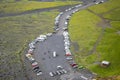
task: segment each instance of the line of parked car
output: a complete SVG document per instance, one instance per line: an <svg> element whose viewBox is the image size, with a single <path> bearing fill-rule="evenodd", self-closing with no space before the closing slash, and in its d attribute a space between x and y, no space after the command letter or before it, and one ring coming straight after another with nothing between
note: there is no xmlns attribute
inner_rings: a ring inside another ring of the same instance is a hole
<svg viewBox="0 0 120 80"><path fill-rule="evenodd" d="M92 1L96 3L94 4L100 4L104 2L103 0L102 1L98 1L94 0Z"/></svg>
<svg viewBox="0 0 120 80"><path fill-rule="evenodd" d="M54 26L55 24L54 30L57 31L59 30L59 25L58 27L60 18L62 16L63 12L60 12L56 18L55 17L55 21ZM62 29L66 30L67 28L66 27L68 26L68 22L71 16L72 15L68 15L66 18L65 27ZM79 7L83 5L80 4L78 5L77 5L68 9L64 10L66 11L69 11ZM76 9L76 10L72 12L72 14L78 11L80 9Z"/></svg>
<svg viewBox="0 0 120 80"><path fill-rule="evenodd" d="M60 12L56 18L55 17L55 21L54 26L55 24L54 30L57 31L59 30L59 26L58 28L60 18L63 13L62 11L61 14Z"/></svg>
<svg viewBox="0 0 120 80"><path fill-rule="evenodd" d="M41 75L42 74L42 70L41 72L39 65L38 67L38 62L35 60L31 54L26 54L27 59L29 60L32 66L32 70L37 74L35 75Z"/></svg>
<svg viewBox="0 0 120 80"><path fill-rule="evenodd" d="M78 5L77 5L74 7L70 8L64 11L71 11L69 10L75 9L74 11L72 11L72 13L70 15L66 16L65 26L63 27L64 33L63 31L64 43L64 47L66 59L69 63L72 68L78 68L82 69L83 67L84 66L79 66L74 62L70 49L70 40L68 30L68 24L70 19L72 15L73 14L78 11L80 10L78 9L76 9L74 8L77 8L83 5L80 4Z"/></svg>
<svg viewBox="0 0 120 80"><path fill-rule="evenodd" d="M58 66L57 67L57 71L48 72L50 73L48 74L52 77L59 75L66 74L68 72L60 65Z"/></svg>
<svg viewBox="0 0 120 80"><path fill-rule="evenodd" d="M63 32L64 39L64 43L65 51L66 61L67 59L72 68L77 68L78 66L74 61L72 57L71 51L70 50L70 46L69 33L66 31Z"/></svg>
<svg viewBox="0 0 120 80"><path fill-rule="evenodd" d="M38 67L38 62L33 58L33 54L35 49L35 44L39 43L37 42L42 42L46 40L48 36L49 37L52 36L52 33L49 33L45 35L41 35L39 36L29 44L29 48L27 54L25 55L28 60L30 61L32 68L33 72L35 72L37 76L38 75L42 75L42 70L41 72L39 65Z"/></svg>

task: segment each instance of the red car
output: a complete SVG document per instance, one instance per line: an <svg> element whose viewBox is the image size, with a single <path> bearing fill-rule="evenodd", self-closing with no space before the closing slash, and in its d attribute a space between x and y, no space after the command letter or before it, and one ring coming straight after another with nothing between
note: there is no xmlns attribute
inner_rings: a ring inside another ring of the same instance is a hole
<svg viewBox="0 0 120 80"><path fill-rule="evenodd" d="M38 63L37 62L33 62L32 65L32 67L38 66Z"/></svg>
<svg viewBox="0 0 120 80"><path fill-rule="evenodd" d="M75 63L71 63L73 64L69 64L74 68L77 68L79 66Z"/></svg>

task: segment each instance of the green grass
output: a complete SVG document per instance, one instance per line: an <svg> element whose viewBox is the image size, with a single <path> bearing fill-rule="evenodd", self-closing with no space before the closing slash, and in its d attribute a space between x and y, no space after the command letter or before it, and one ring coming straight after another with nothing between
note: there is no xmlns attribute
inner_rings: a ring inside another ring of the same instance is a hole
<svg viewBox="0 0 120 80"><path fill-rule="evenodd" d="M86 10L82 11L81 11L75 14L72 18L70 22L69 30L70 30L71 39L76 42L80 45L80 52L81 50L83 54L88 52L88 51L92 49L93 43L94 45L97 38L99 35L101 28L96 26L96 25L100 20L101 22L100 18ZM93 18L88 18L91 17ZM89 28L89 32L88 30Z"/></svg>
<svg viewBox="0 0 120 80"><path fill-rule="evenodd" d="M7 51L12 53L13 52L18 50L20 46L21 47L22 47L24 43L25 45L26 41L29 41L30 39L30 41L36 37L40 34L47 32L51 32L53 31L54 19L56 14L57 16L57 12L55 11L51 12L51 11L49 12L45 12L41 13L31 14L20 16L10 17L0 18L0 30L1 38L3 42L2 46L3 45L5 46L4 50L5 49L4 51L6 52ZM9 47L12 47L13 50L12 51L11 48ZM49 25L47 24L45 23L49 23ZM7 50L9 49L11 50L11 51ZM17 44L14 44L15 43ZM15 45L12 45L13 44Z"/></svg>
<svg viewBox="0 0 120 80"><path fill-rule="evenodd" d="M12 13L17 13L31 10L40 9L54 7L68 5L77 4L81 2L79 2L71 1L73 2L68 1L64 2L60 1L52 2L45 2L31 1L18 1L20 2L6 3L0 3L0 10L1 14Z"/></svg>
<svg viewBox="0 0 120 80"><path fill-rule="evenodd" d="M28 43L35 39L35 38L41 34L48 33L48 32L52 32L53 30L54 23L54 19L57 15L58 14L57 10L53 10L53 11L39 13L29 14L19 16L9 17L0 18L0 49L0 53L4 53L0 56L0 60L2 61L0 64L2 68L2 71L0 68L0 73L4 73L13 72L15 76L14 76L12 78L10 75L0 78L3 80L16 80L15 75L18 78L25 76L23 71L22 66L21 60L21 56L24 56L24 52L26 48L28 45ZM3 67L7 65L10 65L6 68ZM4 62L8 62L6 63L2 63ZM20 72L17 71L20 70ZM10 79L13 78L15 79ZM24 76L21 76L22 75Z"/></svg>
<svg viewBox="0 0 120 80"><path fill-rule="evenodd" d="M120 21L120 16L119 18L120 14L120 8L117 8L115 9L108 13L110 14L107 14L107 13L103 15L105 18L113 21Z"/></svg>
<svg viewBox="0 0 120 80"><path fill-rule="evenodd" d="M98 74L99 76L104 77L118 75L120 75L120 69L119 71L120 63L120 57L119 59L120 53L120 48L119 50L120 44L120 8L119 2L120 0L110 0L110 1L105 3L93 6L88 8L89 9L93 11L95 13L102 16L102 17L106 19L111 26L107 26L103 28L102 29L102 25L98 25L98 22L99 24L101 20L99 16L97 16L94 14L86 10L84 10L80 12L74 14L70 22L69 31L72 42L77 42L78 45L79 43L79 51L75 51L75 47L76 46L72 45L72 51L74 54L76 62L80 65L82 65L94 72ZM107 68L103 68L98 65L99 62L103 60L105 60L110 61L111 65ZM89 54L90 51L91 53L91 50L96 42L99 35L101 35L102 33L102 37L99 42L99 43L96 47L92 54Z"/></svg>
<svg viewBox="0 0 120 80"><path fill-rule="evenodd" d="M88 8L99 14L102 13L104 13L110 11L112 9L120 7L119 5L120 1L120 0L109 0L109 1L102 4L100 4L93 6L92 6Z"/></svg>

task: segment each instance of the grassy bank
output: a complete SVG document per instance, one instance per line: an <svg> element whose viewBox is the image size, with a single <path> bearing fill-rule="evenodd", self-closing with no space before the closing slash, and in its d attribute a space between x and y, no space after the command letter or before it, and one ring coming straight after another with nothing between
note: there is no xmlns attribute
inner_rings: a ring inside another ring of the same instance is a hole
<svg viewBox="0 0 120 80"><path fill-rule="evenodd" d="M102 77L117 75L120 75L120 69L119 71L120 64L119 59L120 61L119 55L120 57L120 48L119 50L120 44L120 10L120 6L119 4L120 0L111 0L105 3L93 6L88 8L89 10L85 10L84 10L73 15L73 16L70 22L69 30L71 39L73 43L72 48L76 61L79 65L81 65L85 66ZM106 60L110 62L112 64L107 68L103 68L99 66L99 62L103 61L101 60ZM75 49L74 41L75 42L79 45L79 49L77 52ZM95 12L93 14L91 11ZM105 24L110 24L108 25ZM89 11L90 10L91 10L90 12Z"/></svg>
<svg viewBox="0 0 120 80"><path fill-rule="evenodd" d="M30 42L34 39L41 34L48 33L48 32L52 32L53 30L54 23L54 19L58 13L57 10L55 10L53 11L45 12L33 14L30 14L19 16L10 17L0 18L0 55L1 53L0 60L0 72L2 76L0 79L5 80L25 80L24 77L25 76L24 71L22 67L23 66L21 62L21 56L25 55L24 54L25 49L29 42Z"/></svg>
<svg viewBox="0 0 120 80"><path fill-rule="evenodd" d="M71 1L73 2L68 1L64 2L60 1L52 2L45 2L31 1L18 1L20 2L6 3L0 3L0 10L1 14L16 13L18 13L31 10L40 9L53 7L62 6L76 4L81 3L79 2Z"/></svg>

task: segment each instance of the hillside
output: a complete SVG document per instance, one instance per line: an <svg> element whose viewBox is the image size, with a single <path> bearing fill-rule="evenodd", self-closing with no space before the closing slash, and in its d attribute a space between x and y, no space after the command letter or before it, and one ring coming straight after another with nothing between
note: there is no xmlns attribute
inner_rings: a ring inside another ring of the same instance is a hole
<svg viewBox="0 0 120 80"><path fill-rule="evenodd" d="M102 4L100 4L87 8L89 9L83 10L81 11L73 15L73 16L70 22L69 29L72 44L71 48L77 63L80 65L82 65L94 72L98 74L98 76L103 77L113 76L120 75L120 69L119 71L120 64L119 59L120 61L119 55L120 57L120 48L119 50L120 44L120 4L119 6L120 0L109 0L109 1ZM99 63L104 60L106 60L110 62L111 64L109 67L105 68L100 67L99 64Z"/></svg>

